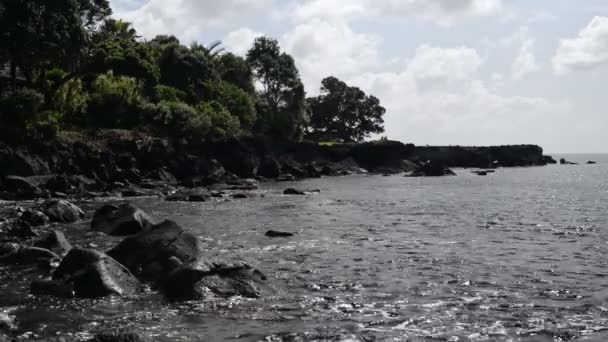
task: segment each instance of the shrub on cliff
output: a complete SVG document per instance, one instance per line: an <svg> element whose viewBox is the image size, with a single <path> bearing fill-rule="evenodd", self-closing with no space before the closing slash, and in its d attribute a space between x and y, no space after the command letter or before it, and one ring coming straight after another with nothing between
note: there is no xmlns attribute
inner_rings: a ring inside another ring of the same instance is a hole
<svg viewBox="0 0 608 342"><path fill-rule="evenodd" d="M135 79L123 76L116 76L111 72L98 76L96 80L92 83L90 99L88 109L87 121L88 125L94 128L132 128L139 123L139 116L137 110L138 105L141 100L138 85Z"/></svg>
<svg viewBox="0 0 608 342"><path fill-rule="evenodd" d="M211 120L206 113L202 113L193 107L181 102L162 102L158 104L147 104L141 107L143 121L147 123L153 131L162 135L198 139L206 138L211 126Z"/></svg>
<svg viewBox="0 0 608 342"><path fill-rule="evenodd" d="M241 130L245 132L250 132L256 120L256 111L254 98L245 91L234 85L227 82L208 82L205 86L207 96L210 100L219 102L231 115L237 118L240 123Z"/></svg>
<svg viewBox="0 0 608 342"><path fill-rule="evenodd" d="M57 124L68 126L82 126L85 122L85 116L87 109L89 98L88 93L84 90L82 81L79 79L71 79L58 88L53 96L51 105L53 109L62 114L61 119ZM55 114L55 118L59 119L59 117Z"/></svg>
<svg viewBox="0 0 608 342"><path fill-rule="evenodd" d="M240 131L240 123L238 118L234 116L221 104L215 101L202 103L196 108L200 115L204 117L209 117L211 125L207 138L210 140L221 140L226 138L238 136Z"/></svg>

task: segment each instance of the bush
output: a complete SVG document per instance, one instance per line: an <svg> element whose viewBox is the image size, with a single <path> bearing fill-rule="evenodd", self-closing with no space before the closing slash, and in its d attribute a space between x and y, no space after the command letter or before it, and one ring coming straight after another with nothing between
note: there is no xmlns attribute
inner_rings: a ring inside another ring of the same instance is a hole
<svg viewBox="0 0 608 342"><path fill-rule="evenodd" d="M226 82L212 83L208 82L205 86L209 99L221 103L230 114L238 119L242 130L249 133L251 131L256 120L256 108L254 99L245 91L234 85Z"/></svg>
<svg viewBox="0 0 608 342"><path fill-rule="evenodd" d="M164 85L157 85L154 89L154 100L159 103L162 102L182 102L186 99L187 95L186 93L176 88Z"/></svg>
<svg viewBox="0 0 608 342"><path fill-rule="evenodd" d="M112 72L101 75L93 82L89 101L88 110L87 123L94 128L132 128L140 123L138 108L141 98L138 85L135 79L123 76L114 76Z"/></svg>
<svg viewBox="0 0 608 342"><path fill-rule="evenodd" d="M199 112L194 108L182 102L162 102L158 104L147 104L140 106L142 117L151 127L153 130L162 135L182 137L193 139L202 139L206 138L211 126L211 119L204 113Z"/></svg>
<svg viewBox="0 0 608 342"><path fill-rule="evenodd" d="M0 124L7 126L21 129L25 129L29 125L36 121L39 112L44 103L44 96L40 93L32 89L27 88L23 88L4 94L0 99Z"/></svg>
<svg viewBox="0 0 608 342"><path fill-rule="evenodd" d="M216 101L202 103L197 106L197 110L201 115L210 119L211 125L208 138L212 140L220 140L229 137L234 137L238 135L240 131L240 123L238 118L231 115L226 108Z"/></svg>
<svg viewBox="0 0 608 342"><path fill-rule="evenodd" d="M65 83L57 90L52 99L52 108L62 113L61 120L63 120L57 123L64 126L82 126L85 122L85 115L87 108L89 98L80 79L71 79Z"/></svg>

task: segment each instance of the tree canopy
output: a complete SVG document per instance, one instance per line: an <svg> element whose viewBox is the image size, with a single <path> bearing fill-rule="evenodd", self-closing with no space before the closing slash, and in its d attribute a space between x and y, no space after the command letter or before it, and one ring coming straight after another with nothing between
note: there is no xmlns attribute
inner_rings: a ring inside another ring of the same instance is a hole
<svg viewBox="0 0 608 342"><path fill-rule="evenodd" d="M310 112L309 130L311 135L327 140L340 140L346 142L360 141L372 134L384 132L383 117L386 111L380 104L379 100L375 97L366 95L360 88L350 86L334 77L329 77L322 80L321 95L307 99Z"/></svg>
<svg viewBox="0 0 608 342"><path fill-rule="evenodd" d="M161 35L149 40L143 39L131 23L109 17L112 12L108 0L1 0L0 5L0 66L10 70L9 82L0 77L0 130L9 129L16 130L16 136L36 125L54 125L56 129L93 129L116 128L144 130L154 134L197 140L216 140L239 136L259 136L272 139L299 140L308 132L308 137L358 142L373 133L382 132L382 116L385 111L377 99L332 77L323 80L322 95L307 100L305 89L293 57L281 49L277 40L269 37L258 37L244 57L224 50L220 41L205 44L193 42L186 45L173 35ZM25 76L17 82L17 74Z"/></svg>

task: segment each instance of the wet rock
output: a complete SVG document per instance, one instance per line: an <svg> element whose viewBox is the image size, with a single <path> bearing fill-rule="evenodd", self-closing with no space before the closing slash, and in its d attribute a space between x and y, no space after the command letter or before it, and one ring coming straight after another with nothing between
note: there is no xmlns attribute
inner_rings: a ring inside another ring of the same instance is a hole
<svg viewBox="0 0 608 342"><path fill-rule="evenodd" d="M565 160L567 159L562 158L561 160L560 158L560 164L563 165L579 165L576 163L572 162Z"/></svg>
<svg viewBox="0 0 608 342"><path fill-rule="evenodd" d="M445 166L439 163L433 162L427 162L419 167L419 168L410 174L406 176L411 177L433 177L448 176L452 176L456 175L454 172Z"/></svg>
<svg viewBox="0 0 608 342"><path fill-rule="evenodd" d="M270 237L290 237L295 235L293 233L285 232L270 230L265 233L265 236Z"/></svg>
<svg viewBox="0 0 608 342"><path fill-rule="evenodd" d="M125 266L141 279L158 283L162 282L175 268L175 264L169 259L174 258L185 264L189 264L198 261L201 255L198 239L190 233L186 232L178 225L174 222L170 221L166 221L154 226L148 231L136 236L130 237L124 240L118 245L108 252L109 255Z"/></svg>
<svg viewBox="0 0 608 342"><path fill-rule="evenodd" d="M307 194L303 191L292 188L289 188L283 191L284 196L285 195L305 195Z"/></svg>
<svg viewBox="0 0 608 342"><path fill-rule="evenodd" d="M74 295L79 298L98 298L110 295L128 296L133 295L141 291L142 287L138 280L134 277L128 269L104 253L90 249L72 249L61 262L61 263L53 275L52 282L44 283L36 283L36 289L37 293L41 293L48 292L52 294L61 294L73 291Z"/></svg>
<svg viewBox="0 0 608 342"><path fill-rule="evenodd" d="M282 168L282 169L286 174L290 174L298 178L305 178L307 174L304 170L290 163L285 163Z"/></svg>
<svg viewBox="0 0 608 342"><path fill-rule="evenodd" d="M19 220L13 222L9 224L9 228L7 232L8 236L22 239L26 238L35 237L39 235L34 231L30 225L23 221Z"/></svg>
<svg viewBox="0 0 608 342"><path fill-rule="evenodd" d="M2 184L2 190L6 192L11 195L14 199L21 200L27 200L47 197L47 193L45 192L32 182L26 178L15 176L7 176L4 180Z"/></svg>
<svg viewBox="0 0 608 342"><path fill-rule="evenodd" d="M162 288L163 295L171 300L194 300L204 298L211 294L223 297L241 296L251 298L256 298L260 296L260 292L258 285L265 282L267 278L261 271L245 263L215 263L213 264L206 264L193 267L188 266L179 268L171 274Z"/></svg>
<svg viewBox="0 0 608 342"><path fill-rule="evenodd" d="M594 161L593 161L589 161L585 164L590 165L594 165L598 163Z"/></svg>
<svg viewBox="0 0 608 342"><path fill-rule="evenodd" d="M321 176L321 172L313 163L309 164L305 167L305 171L308 177L313 178L320 178Z"/></svg>
<svg viewBox="0 0 608 342"><path fill-rule="evenodd" d="M50 221L49 217L42 212L37 210L30 209L23 212L20 217L19 220L28 224L28 225L36 227L48 225Z"/></svg>
<svg viewBox="0 0 608 342"><path fill-rule="evenodd" d="M85 213L78 207L70 202L63 200L48 200L42 204L41 208L45 215L47 215L52 222L67 223L73 223L79 221L85 217Z"/></svg>
<svg viewBox="0 0 608 342"><path fill-rule="evenodd" d="M234 193L231 197L234 199L246 199L249 197L245 194L239 193L235 194Z"/></svg>
<svg viewBox="0 0 608 342"><path fill-rule="evenodd" d="M98 334L93 338L87 341L89 342L145 342L146 340L136 333L130 332L106 332Z"/></svg>
<svg viewBox="0 0 608 342"><path fill-rule="evenodd" d="M154 222L144 211L129 204L123 204L119 206L111 205L106 205L96 211L91 222L91 230L102 232L108 235L117 236L121 236L134 235L143 232L149 231Z"/></svg>
<svg viewBox="0 0 608 342"><path fill-rule="evenodd" d="M488 172L484 171L478 171L474 173L477 174L479 176L487 176L488 174Z"/></svg>
<svg viewBox="0 0 608 342"><path fill-rule="evenodd" d="M28 265L41 263L50 264L52 260L59 260L60 258L58 255L46 249L35 247L23 247L18 244L10 243L0 243L0 263L19 265Z"/></svg>
<svg viewBox="0 0 608 342"><path fill-rule="evenodd" d="M334 169L327 165L323 167L320 172L322 176L331 176L336 175L336 173Z"/></svg>
<svg viewBox="0 0 608 342"><path fill-rule="evenodd" d="M186 190L180 191L174 194L167 197L166 198L167 201L176 202L203 202L208 201L211 197L208 191L201 189L192 189L190 190Z"/></svg>
<svg viewBox="0 0 608 342"><path fill-rule="evenodd" d="M51 251L59 255L66 255L73 247L63 233L55 230L54 230L44 238L33 245L36 247L43 248Z"/></svg>
<svg viewBox="0 0 608 342"><path fill-rule="evenodd" d="M295 181L296 179L296 177L291 174L285 173L287 174L280 174L276 179L277 181L282 182Z"/></svg>
<svg viewBox="0 0 608 342"><path fill-rule="evenodd" d="M278 177L281 173L281 167L277 160L272 157L268 156L261 161L258 170L258 175L267 178L273 179Z"/></svg>

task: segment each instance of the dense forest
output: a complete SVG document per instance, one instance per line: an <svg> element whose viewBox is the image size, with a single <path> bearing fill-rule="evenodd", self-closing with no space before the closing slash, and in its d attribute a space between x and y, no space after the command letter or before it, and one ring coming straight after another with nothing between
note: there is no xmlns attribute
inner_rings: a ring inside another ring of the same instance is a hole
<svg viewBox="0 0 608 342"><path fill-rule="evenodd" d="M208 141L247 136L258 136L275 140L301 140L354 142L384 131L383 122L384 109L377 98L334 77L323 79L320 95L308 99L293 57L281 50L277 40L267 37L258 37L244 58L223 50L219 41L205 46L196 42L185 45L172 35L161 35L149 40L142 39L130 23L112 18L112 12L108 0L1 0L0 5L0 65L4 70L0 80L0 124L4 136L25 136L34 130L55 134L67 131L107 129L131 129L149 133L154 135Z"/></svg>

